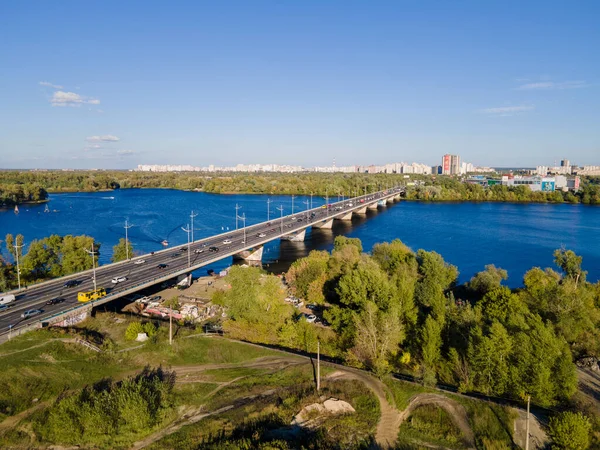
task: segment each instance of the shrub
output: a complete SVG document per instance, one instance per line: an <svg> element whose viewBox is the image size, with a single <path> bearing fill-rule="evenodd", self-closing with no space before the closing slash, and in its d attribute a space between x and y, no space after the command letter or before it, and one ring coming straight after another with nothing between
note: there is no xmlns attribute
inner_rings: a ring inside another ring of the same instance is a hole
<svg viewBox="0 0 600 450"><path fill-rule="evenodd" d="M137 337L139 333L143 333L145 332L144 328L140 322L133 322L128 325L128 326L125 333L125 338L128 340L135 340Z"/></svg>
<svg viewBox="0 0 600 450"><path fill-rule="evenodd" d="M590 420L581 413L568 412L564 412L551 418L549 426L549 433L553 441L552 448L556 450L584 450L589 447L590 439L591 424Z"/></svg>

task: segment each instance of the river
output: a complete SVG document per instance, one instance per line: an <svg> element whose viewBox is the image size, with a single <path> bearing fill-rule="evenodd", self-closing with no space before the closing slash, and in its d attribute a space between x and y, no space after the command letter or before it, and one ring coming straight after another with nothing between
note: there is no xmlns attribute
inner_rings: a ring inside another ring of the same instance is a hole
<svg viewBox="0 0 600 450"><path fill-rule="evenodd" d="M332 230L317 230L308 232L304 243L272 242L266 246L263 262L268 269L278 272L285 270L291 262L314 249L332 249L334 236L341 235L360 238L367 252L375 243L400 239L414 250L421 248L439 252L447 261L459 267L461 282L467 281L488 263L507 270L509 274L508 286L520 287L525 272L533 266L545 267L553 266L553 250L564 247L583 256L583 265L591 282L600 279L600 207L565 204L449 203L427 203L402 201L355 219L350 222L336 222ZM100 263L109 263L113 247L125 234L125 219L134 226L127 231L135 252L144 253L162 249L161 241L168 240L170 246L187 243L187 234L182 230L190 221L190 212L194 209L194 239L235 228L236 204L240 216L245 215L247 225L266 220L268 211L267 198L272 200L269 206L271 218L279 217L281 206L285 215L291 213L292 199L287 196L241 195L224 195L161 189L129 189L99 193L50 194L49 212L44 212L45 205L21 205L19 215L10 210L0 210L0 237L9 233L25 235L25 243L54 234L91 235L101 244ZM295 197L294 211L305 209L310 197ZM229 259L211 268L217 270L230 264ZM313 197L314 207L324 203L324 198ZM238 219L238 227L243 226L243 220Z"/></svg>

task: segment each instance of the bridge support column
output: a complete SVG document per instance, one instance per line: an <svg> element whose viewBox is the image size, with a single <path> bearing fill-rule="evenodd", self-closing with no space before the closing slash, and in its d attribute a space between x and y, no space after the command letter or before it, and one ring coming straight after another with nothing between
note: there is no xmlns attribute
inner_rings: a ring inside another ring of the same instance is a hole
<svg viewBox="0 0 600 450"><path fill-rule="evenodd" d="M377 210L378 206L378 203L376 202L374 203L373 203L367 206L368 209L373 210Z"/></svg>
<svg viewBox="0 0 600 450"><path fill-rule="evenodd" d="M285 240L293 242L301 242L305 241L306 229L304 229L300 231L300 232L288 234L288 235L281 236L280 240Z"/></svg>
<svg viewBox="0 0 600 450"><path fill-rule="evenodd" d="M234 255L233 256L234 259L238 259L249 261L261 261L262 259L264 247L262 245L255 248L249 250L245 250Z"/></svg>
<svg viewBox="0 0 600 450"><path fill-rule="evenodd" d="M352 217L352 211L350 211L350 212L342 216L335 217L336 220L349 221L351 221Z"/></svg>
<svg viewBox="0 0 600 450"><path fill-rule="evenodd" d="M394 202L394 201L393 197L389 197L386 199L386 203L389 204L393 204Z"/></svg>
<svg viewBox="0 0 600 450"><path fill-rule="evenodd" d="M364 206L364 207L354 211L356 214L365 215L367 212L367 206Z"/></svg>
<svg viewBox="0 0 600 450"><path fill-rule="evenodd" d="M333 218L329 219L326 219L320 222L314 223L312 225L313 228L320 228L327 229L331 229L333 225Z"/></svg>
<svg viewBox="0 0 600 450"><path fill-rule="evenodd" d="M401 196L402 195L398 194L393 198L397 201L400 201L401 200Z"/></svg>

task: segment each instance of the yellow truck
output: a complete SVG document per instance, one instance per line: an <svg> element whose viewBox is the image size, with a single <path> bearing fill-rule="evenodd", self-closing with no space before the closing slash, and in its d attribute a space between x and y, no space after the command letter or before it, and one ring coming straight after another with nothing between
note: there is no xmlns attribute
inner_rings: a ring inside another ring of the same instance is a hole
<svg viewBox="0 0 600 450"><path fill-rule="evenodd" d="M103 288L96 288L98 289L87 292L78 292L78 301L81 302L88 302L92 300L96 300L105 296L107 291Z"/></svg>

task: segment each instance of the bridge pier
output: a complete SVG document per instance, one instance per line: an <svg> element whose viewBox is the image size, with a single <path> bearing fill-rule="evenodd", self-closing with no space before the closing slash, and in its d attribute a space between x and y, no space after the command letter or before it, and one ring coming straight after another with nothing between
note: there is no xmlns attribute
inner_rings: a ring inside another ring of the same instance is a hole
<svg viewBox="0 0 600 450"><path fill-rule="evenodd" d="M299 232L292 233L287 235L281 236L280 240L286 240L292 242L301 242L305 241L306 229L304 229Z"/></svg>
<svg viewBox="0 0 600 450"><path fill-rule="evenodd" d="M386 199L386 203L389 204L393 204L394 202L394 201L393 197L389 197Z"/></svg>
<svg viewBox="0 0 600 450"><path fill-rule="evenodd" d="M375 202L367 206L368 209L373 210L377 210L378 206L378 202Z"/></svg>
<svg viewBox="0 0 600 450"><path fill-rule="evenodd" d="M365 206L359 209L354 211L356 214L365 215L367 212L367 206Z"/></svg>
<svg viewBox="0 0 600 450"><path fill-rule="evenodd" d="M314 223L312 225L313 229L314 228L331 229L333 225L333 218L329 219L326 219L320 222Z"/></svg>
<svg viewBox="0 0 600 450"><path fill-rule="evenodd" d="M234 259L240 259L248 261L261 261L262 259L264 247L262 245L255 248L249 250L245 250L234 255L233 256Z"/></svg>
<svg viewBox="0 0 600 450"><path fill-rule="evenodd" d="M347 221L351 221L352 217L352 211L351 211L346 214L342 216L336 217L334 218L337 220Z"/></svg>
<svg viewBox="0 0 600 450"><path fill-rule="evenodd" d="M393 198L397 201L400 201L401 200L401 196L402 195L398 194Z"/></svg>

